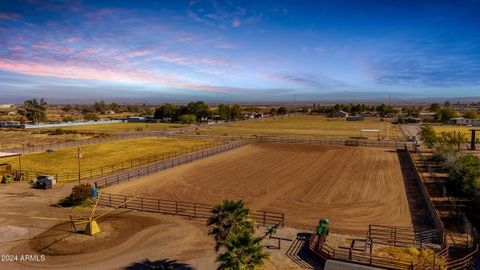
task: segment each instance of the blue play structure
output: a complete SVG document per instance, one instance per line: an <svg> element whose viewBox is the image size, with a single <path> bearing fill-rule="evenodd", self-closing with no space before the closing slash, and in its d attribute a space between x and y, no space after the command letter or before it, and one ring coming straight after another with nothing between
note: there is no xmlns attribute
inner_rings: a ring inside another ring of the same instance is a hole
<svg viewBox="0 0 480 270"><path fill-rule="evenodd" d="M95 187L93 187L92 190L92 196L93 198L97 198L98 194L98 189Z"/></svg>

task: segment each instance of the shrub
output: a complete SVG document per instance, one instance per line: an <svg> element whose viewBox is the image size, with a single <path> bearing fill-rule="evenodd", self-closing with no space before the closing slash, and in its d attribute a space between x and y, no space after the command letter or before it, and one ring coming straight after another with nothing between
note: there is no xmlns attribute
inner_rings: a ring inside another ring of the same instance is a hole
<svg viewBox="0 0 480 270"><path fill-rule="evenodd" d="M89 113L85 115L84 118L85 120L90 121L98 121L99 119L98 115L97 115L93 113Z"/></svg>
<svg viewBox="0 0 480 270"><path fill-rule="evenodd" d="M449 179L467 195L476 195L477 192L480 191L480 158L476 156L472 155L466 155L460 157L455 161L451 167L449 174Z"/></svg>
<svg viewBox="0 0 480 270"><path fill-rule="evenodd" d="M64 130L60 128L55 129L52 133L51 131L50 135L61 135L65 134Z"/></svg>

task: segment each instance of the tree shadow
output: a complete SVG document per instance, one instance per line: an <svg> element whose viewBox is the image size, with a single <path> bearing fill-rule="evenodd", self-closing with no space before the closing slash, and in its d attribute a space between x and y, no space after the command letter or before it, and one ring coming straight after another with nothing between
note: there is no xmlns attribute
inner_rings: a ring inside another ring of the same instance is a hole
<svg viewBox="0 0 480 270"><path fill-rule="evenodd" d="M138 262L134 263L126 268L126 269L131 270L146 270L150 269L167 270L192 270L196 269L187 264L180 263L175 260L164 259L153 261L151 261L147 259L146 259L141 262Z"/></svg>

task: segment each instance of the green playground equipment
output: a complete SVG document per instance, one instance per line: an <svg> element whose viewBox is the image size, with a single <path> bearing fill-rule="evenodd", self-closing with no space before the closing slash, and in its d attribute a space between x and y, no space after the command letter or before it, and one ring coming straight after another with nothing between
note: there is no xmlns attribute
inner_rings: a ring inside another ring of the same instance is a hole
<svg viewBox="0 0 480 270"><path fill-rule="evenodd" d="M326 237L329 233L329 220L325 217L323 217L319 222L319 224L317 228L317 234L320 236L325 235Z"/></svg>
<svg viewBox="0 0 480 270"><path fill-rule="evenodd" d="M10 174L7 174L3 175L3 176L1 180L1 183L6 184L7 184L13 181L13 176Z"/></svg>

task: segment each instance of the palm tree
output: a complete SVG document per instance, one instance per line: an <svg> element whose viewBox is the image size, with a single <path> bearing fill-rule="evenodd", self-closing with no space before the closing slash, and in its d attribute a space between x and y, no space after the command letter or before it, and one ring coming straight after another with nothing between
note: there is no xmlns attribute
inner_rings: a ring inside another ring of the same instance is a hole
<svg viewBox="0 0 480 270"><path fill-rule="evenodd" d="M243 201L224 200L222 204L215 205L212 210L212 216L207 220L207 225L211 227L209 234L213 234L216 242L215 250L218 251L219 249L224 243L228 236L232 233L236 233L242 231L253 233L255 225L253 220L247 216L250 214L250 209L246 208Z"/></svg>
<svg viewBox="0 0 480 270"><path fill-rule="evenodd" d="M234 234L230 234L227 238L224 243L226 250L224 253L218 255L217 260L220 264L218 268L220 270L250 270L261 269L261 267L264 263L264 260L268 259L270 255L268 252L263 251L263 247L261 243L263 237L255 237L253 233L248 231L241 231Z"/></svg>

